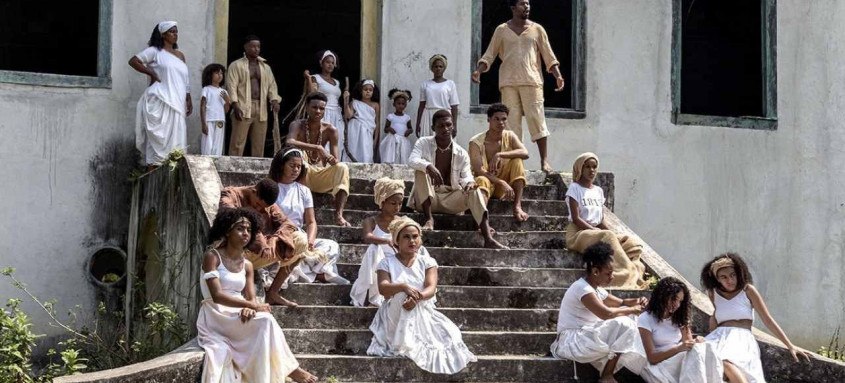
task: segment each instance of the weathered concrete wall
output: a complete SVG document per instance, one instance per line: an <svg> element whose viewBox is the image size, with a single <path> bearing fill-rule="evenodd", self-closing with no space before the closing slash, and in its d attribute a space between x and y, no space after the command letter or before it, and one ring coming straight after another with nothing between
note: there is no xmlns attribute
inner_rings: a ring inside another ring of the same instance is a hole
<svg viewBox="0 0 845 383"><path fill-rule="evenodd" d="M845 252L842 239L845 232L844 144L845 124L840 117L845 111L844 73L839 64L845 60L845 47L839 37L845 30L845 3L833 0L808 1L778 0L777 58L779 129L773 132L711 127L679 126L671 124L670 53L672 27L671 0L634 0L630 1L590 1L587 5L587 117L583 120L549 119L551 160L556 168L569 171L573 159L583 151L594 151L601 157L603 170L616 173L616 212L685 276L696 282L701 265L710 257L729 250L740 252L750 263L758 287L768 299L769 308L795 342L812 349L824 344L845 317ZM382 89L398 86L417 92L420 81L430 77L426 60L433 52L442 52L451 59L445 76L456 81L462 99L459 140L464 145L472 134L485 128L485 116L468 114L471 69L471 0L431 3L399 0L384 4ZM528 166L538 168L536 146L528 145L531 155Z"/></svg>
<svg viewBox="0 0 845 383"><path fill-rule="evenodd" d="M179 1L152 0L140 2L114 1L112 37L112 87L108 89L61 88L0 83L0 178L5 183L0 205L0 266L14 266L17 270L17 277L26 282L35 294L43 299L58 298L57 312L62 313L78 304L89 314L96 307L93 287L86 279L84 267L88 256L102 245L114 245L125 249L131 187L127 179L136 159L134 145L135 105L148 80L126 64L130 57L144 48L153 27L161 20L170 19L180 21L180 47L185 53L189 67L195 107L199 107L200 69L212 59L212 2L197 0ZM37 332L55 334L59 330L46 325L46 316L25 298L24 309L33 316ZM198 145L198 114L189 117L189 143ZM0 298L24 297L5 281L0 281Z"/></svg>

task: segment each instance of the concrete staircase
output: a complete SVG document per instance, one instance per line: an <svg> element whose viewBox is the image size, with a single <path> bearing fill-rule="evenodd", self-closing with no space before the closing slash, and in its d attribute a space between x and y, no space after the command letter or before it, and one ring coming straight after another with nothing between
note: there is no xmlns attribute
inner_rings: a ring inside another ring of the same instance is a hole
<svg viewBox="0 0 845 383"><path fill-rule="evenodd" d="M492 200L489 205L492 226L498 230L496 238L513 249L508 251L483 249L481 239L471 215L456 216L436 215L436 231L424 233L424 244L439 263L438 308L461 328L468 347L480 360L455 376L427 374L407 359L370 357L365 354L372 335L368 328L377 309L351 307L349 295L350 286L319 284L296 284L286 291L286 297L300 303L299 308L274 307L274 314L283 328L289 343L303 367L324 378L335 377L339 381L374 382L535 382L543 381L573 382L573 362L552 359L549 355L549 347L554 340L559 303L566 288L581 275L579 256L564 249L564 228L567 223L567 206L559 197L566 192L561 184L545 182L545 174L531 172L523 206L531 218L525 223L515 223L511 214L511 202ZM315 194L315 207L319 229L318 236L337 240L341 245L340 274L353 281L357 276L360 261L368 246L361 244L361 221L378 211L372 196L373 180L387 173L405 180L412 179L411 169L397 166L390 168L379 165L353 169L350 195L345 216L354 228L331 226L333 209L331 196ZM266 171L218 172L223 186L248 185L267 175ZM597 374L591 366L577 365L578 375L583 381L595 380ZM647 294L643 291L616 290L615 294L625 297ZM402 213L422 222L423 216L404 207ZM406 181L406 195L411 189L411 182Z"/></svg>

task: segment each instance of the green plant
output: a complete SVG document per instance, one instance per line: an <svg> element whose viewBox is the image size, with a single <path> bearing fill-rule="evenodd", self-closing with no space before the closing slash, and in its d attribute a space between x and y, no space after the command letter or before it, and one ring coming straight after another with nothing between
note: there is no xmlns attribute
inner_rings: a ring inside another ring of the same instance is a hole
<svg viewBox="0 0 845 383"><path fill-rule="evenodd" d="M36 339L41 336L32 333L31 329L32 325L27 315L19 308L20 300L11 298L6 305L7 309L0 310L0 382L21 382L32 381L31 374L31 355Z"/></svg>
<svg viewBox="0 0 845 383"><path fill-rule="evenodd" d="M840 327L837 328L832 336L828 346L823 346L819 348L818 353L819 354L825 357L845 362L845 345L840 345L839 341Z"/></svg>
<svg viewBox="0 0 845 383"><path fill-rule="evenodd" d="M659 281L659 278L655 275L648 273L646 273L645 278L646 283L648 287L648 290L653 290L656 286Z"/></svg>

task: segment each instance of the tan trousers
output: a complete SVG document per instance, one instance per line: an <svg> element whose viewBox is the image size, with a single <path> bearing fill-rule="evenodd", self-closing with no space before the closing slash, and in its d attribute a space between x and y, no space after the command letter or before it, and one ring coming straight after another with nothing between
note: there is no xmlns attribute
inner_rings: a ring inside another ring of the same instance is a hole
<svg viewBox="0 0 845 383"><path fill-rule="evenodd" d="M645 288L645 282L643 278L645 271L645 267L640 259L642 245L632 238L627 236L620 236L609 230L580 230L573 222L566 227L566 246L569 250L581 253L593 244L601 242L609 244L613 250L613 279L610 286L626 288Z"/></svg>
<svg viewBox="0 0 845 383"><path fill-rule="evenodd" d="M267 120L263 121L259 121L260 102L257 100L252 100L251 112L251 116L244 116L243 120L239 121L235 118L232 118L232 134L230 139L229 152L229 156L242 156L244 151L245 143L248 135L251 143L251 150L250 155L253 157L263 157L267 126Z"/></svg>
<svg viewBox="0 0 845 383"><path fill-rule="evenodd" d="M505 86L500 89L502 102L509 108L508 121L508 128L513 131L520 140L523 140L522 117L525 116L532 142L550 135L546 124L544 112L544 98L542 86Z"/></svg>
<svg viewBox="0 0 845 383"><path fill-rule="evenodd" d="M525 177L524 162L522 159L515 158L513 159L506 159L502 160L503 166L495 176L505 181L510 185L513 186L515 182L522 180L524 183L526 179ZM479 176L475 177L475 183L479 186L478 189L482 191L487 197L498 198L498 199L502 198L505 194L504 190L498 185L494 185L486 176Z"/></svg>
<svg viewBox="0 0 845 383"><path fill-rule="evenodd" d="M312 192L319 193L328 193L334 196L341 191L345 191L348 195L350 187L349 167L344 163L339 162L334 165L330 166L312 165L308 165L307 174L303 184L311 189Z"/></svg>
<svg viewBox="0 0 845 383"><path fill-rule="evenodd" d="M476 223L480 223L487 212L486 203L481 191L477 189L465 194L461 188L451 188L442 185L436 188L433 186L429 176L425 173L420 171L415 171L414 198L414 204L413 208L418 211L423 211L423 204L426 200L431 199L431 211L434 213L457 214L463 214L466 210L470 210Z"/></svg>

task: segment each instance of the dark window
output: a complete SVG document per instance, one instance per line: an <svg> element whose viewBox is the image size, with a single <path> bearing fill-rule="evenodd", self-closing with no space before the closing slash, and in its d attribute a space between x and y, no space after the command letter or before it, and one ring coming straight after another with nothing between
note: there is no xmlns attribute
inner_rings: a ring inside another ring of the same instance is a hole
<svg viewBox="0 0 845 383"><path fill-rule="evenodd" d="M99 28L100 0L77 0L73 1L61 0L5 0L0 3L0 70L94 77L98 76Z"/></svg>
<svg viewBox="0 0 845 383"><path fill-rule="evenodd" d="M726 126L744 125L736 119L776 119L775 64L775 0L745 0L737 1L715 0L674 0L675 14L673 63L675 67L673 94L676 123L683 123ZM702 116L721 117L722 121L710 118L712 124L702 119ZM689 115L678 120L678 115Z"/></svg>
<svg viewBox="0 0 845 383"><path fill-rule="evenodd" d="M571 116L554 112L567 110L584 112L583 64L585 0L532 0L530 19L542 25L548 34L552 49L560 63L560 70L566 81L566 88L561 92L554 92L555 81L552 75L546 72L543 62L545 107L548 115L555 117L583 117L582 112ZM492 37L495 28L513 17L506 0L474 0L474 41L473 69L478 59L485 51ZM480 85L473 85L472 106L485 105L500 101L500 93L498 87L498 71L501 61L497 59L491 66L490 70L482 76ZM483 106L476 111L483 111Z"/></svg>

